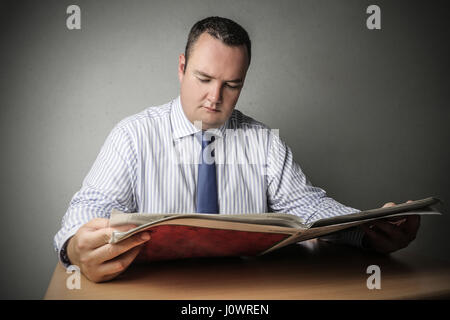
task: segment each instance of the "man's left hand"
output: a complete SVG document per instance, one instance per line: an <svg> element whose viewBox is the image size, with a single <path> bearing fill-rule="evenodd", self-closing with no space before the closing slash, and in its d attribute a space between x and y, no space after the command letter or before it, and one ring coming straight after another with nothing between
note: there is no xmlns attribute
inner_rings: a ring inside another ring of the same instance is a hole
<svg viewBox="0 0 450 320"><path fill-rule="evenodd" d="M420 215L408 215L406 216L388 218L370 222L362 225L360 227L364 232L365 234L363 238L363 246L374 250L381 253L390 253L406 247L415 239L420 225ZM389 202L382 207L390 207L395 205L395 203Z"/></svg>

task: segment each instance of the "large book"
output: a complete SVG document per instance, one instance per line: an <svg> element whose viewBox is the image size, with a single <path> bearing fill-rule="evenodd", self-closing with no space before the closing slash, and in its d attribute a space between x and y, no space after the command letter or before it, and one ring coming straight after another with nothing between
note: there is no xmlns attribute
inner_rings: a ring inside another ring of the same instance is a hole
<svg viewBox="0 0 450 320"><path fill-rule="evenodd" d="M291 244L323 236L375 220L405 215L430 215L441 214L435 207L441 200L432 197L400 204L391 207L379 208L317 220L306 224L303 218L295 215L280 213L244 214L159 214L137 213L123 213L114 209L111 214L110 221L110 227L132 224L138 226L125 232L114 231L109 243L118 243L137 233L145 231L151 234L151 239L145 243L137 258L141 261L149 261L179 259L185 258L239 256L245 257L262 255L285 246Z"/></svg>

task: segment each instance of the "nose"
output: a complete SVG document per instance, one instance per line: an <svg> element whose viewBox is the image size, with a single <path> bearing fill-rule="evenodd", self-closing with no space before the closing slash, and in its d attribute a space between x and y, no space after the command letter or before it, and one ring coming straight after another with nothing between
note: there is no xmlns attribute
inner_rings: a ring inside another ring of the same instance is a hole
<svg viewBox="0 0 450 320"><path fill-rule="evenodd" d="M222 85L220 84L215 84L211 86L208 97L208 100L212 105L219 104L222 102Z"/></svg>

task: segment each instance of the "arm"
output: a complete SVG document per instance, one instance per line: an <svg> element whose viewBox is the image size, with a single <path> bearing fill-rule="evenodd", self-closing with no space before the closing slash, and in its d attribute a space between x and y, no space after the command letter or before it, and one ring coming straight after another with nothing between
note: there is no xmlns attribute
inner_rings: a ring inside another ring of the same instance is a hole
<svg viewBox="0 0 450 320"><path fill-rule="evenodd" d="M325 218L334 216L359 212L360 210L346 206L329 197L323 189L313 186L302 171L299 165L293 160L293 156L289 147L277 136L271 135L268 155L267 168L268 196L270 208L275 212L283 212L293 214L302 217L306 223Z"/></svg>
<svg viewBox="0 0 450 320"><path fill-rule="evenodd" d="M311 222L328 217L359 212L360 210L348 207L327 196L324 190L311 185L293 158L290 148L276 136L272 136L268 156L268 167L267 172L268 182L269 204L273 211L290 213L303 217L306 222ZM420 223L420 216L407 216L402 222L397 219L384 219L371 223L341 231L320 238L331 242L346 244L373 250L382 253L389 253L405 247L415 239ZM387 203L383 206L392 206L394 203Z"/></svg>
<svg viewBox="0 0 450 320"><path fill-rule="evenodd" d="M298 164L293 160L293 156L289 147L278 137L273 135L270 139L271 143L269 148L267 177L268 181L269 205L273 211L290 213L303 217L306 223L321 219L334 216L355 213L361 210L346 206L327 196L325 191L320 188L312 186ZM362 247L363 231L357 228L351 228L346 230L322 237L320 239L342 244L346 244L358 247Z"/></svg>
<svg viewBox="0 0 450 320"><path fill-rule="evenodd" d="M103 274L98 274L98 269L106 272L106 268L99 268L100 264L112 259L120 260L120 255L127 252L106 244L105 238L113 231L107 227L107 223L111 210L115 208L124 212L132 212L136 210L134 192L135 174L137 158L131 140L122 127L116 127L109 135L91 169L83 182L82 188L75 194L62 221L62 227L54 237L54 245L61 261L66 266L72 263L77 264L85 275L92 280L99 281L106 279ZM97 250L96 254L91 254L91 251L106 246L103 250ZM132 248L126 245L120 248ZM109 249L109 255L104 252ZM126 265L119 262L119 265Z"/></svg>

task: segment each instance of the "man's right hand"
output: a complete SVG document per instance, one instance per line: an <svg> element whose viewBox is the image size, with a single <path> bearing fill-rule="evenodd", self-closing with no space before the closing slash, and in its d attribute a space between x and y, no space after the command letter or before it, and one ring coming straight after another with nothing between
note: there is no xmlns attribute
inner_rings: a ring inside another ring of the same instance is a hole
<svg viewBox="0 0 450 320"><path fill-rule="evenodd" d="M104 218L96 218L83 225L69 241L67 248L67 253L71 263L78 266L83 274L90 280L96 282L101 282L111 280L127 269L127 268L136 257L141 249L143 244L150 239L150 235L145 232L139 233L116 244L110 244L109 241L113 231L126 231L134 227L133 225L128 225L112 228L108 227L109 220Z"/></svg>

